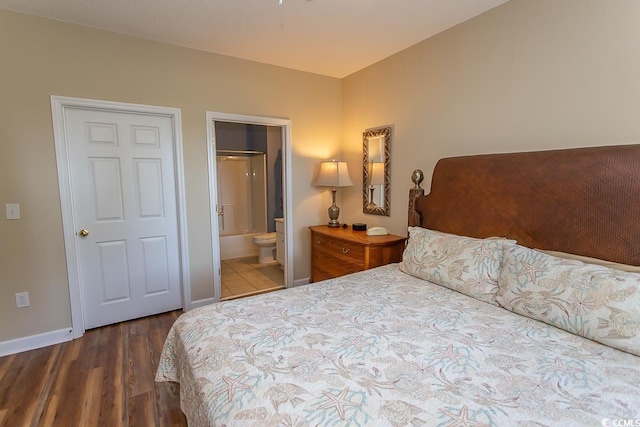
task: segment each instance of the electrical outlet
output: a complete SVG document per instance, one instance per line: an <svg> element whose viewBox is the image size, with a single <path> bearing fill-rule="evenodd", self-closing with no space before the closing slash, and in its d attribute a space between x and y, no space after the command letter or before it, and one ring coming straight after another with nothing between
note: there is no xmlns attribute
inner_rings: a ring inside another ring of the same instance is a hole
<svg viewBox="0 0 640 427"><path fill-rule="evenodd" d="M15 293L16 300L16 304L17 308L22 308L30 306L29 294L30 293L26 292Z"/></svg>
<svg viewBox="0 0 640 427"><path fill-rule="evenodd" d="M20 205L18 204L7 204L5 205L6 213L6 219L11 220L16 220L20 219Z"/></svg>

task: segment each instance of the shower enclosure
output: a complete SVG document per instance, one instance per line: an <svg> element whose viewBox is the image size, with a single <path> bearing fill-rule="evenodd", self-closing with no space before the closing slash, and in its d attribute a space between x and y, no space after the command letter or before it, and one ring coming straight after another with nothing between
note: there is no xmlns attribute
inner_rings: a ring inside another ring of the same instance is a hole
<svg viewBox="0 0 640 427"><path fill-rule="evenodd" d="M245 151L217 150L216 155L218 192L218 222L220 234L220 240L221 260L257 255L258 249L252 242L253 236L267 232L266 154L258 151Z"/></svg>

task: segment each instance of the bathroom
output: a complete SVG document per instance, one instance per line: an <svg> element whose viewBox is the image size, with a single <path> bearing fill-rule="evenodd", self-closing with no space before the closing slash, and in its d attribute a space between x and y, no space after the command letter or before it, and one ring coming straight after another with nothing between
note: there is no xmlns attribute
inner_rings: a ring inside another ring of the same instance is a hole
<svg viewBox="0 0 640 427"><path fill-rule="evenodd" d="M282 129L278 127L231 122L215 121L218 223L219 233L222 285L221 299L229 299L284 288L284 273L282 268L284 264L284 239L282 177Z"/></svg>

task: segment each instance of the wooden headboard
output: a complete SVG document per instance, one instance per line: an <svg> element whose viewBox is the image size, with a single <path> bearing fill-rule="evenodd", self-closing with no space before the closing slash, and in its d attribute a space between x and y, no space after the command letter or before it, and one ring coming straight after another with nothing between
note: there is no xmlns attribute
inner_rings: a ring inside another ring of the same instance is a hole
<svg viewBox="0 0 640 427"><path fill-rule="evenodd" d="M434 170L429 194L423 197L421 188L411 190L409 205L409 225L474 237L502 236L514 239L524 246L565 252L633 265L640 265L640 145L629 145L520 153L483 155L439 159Z"/></svg>

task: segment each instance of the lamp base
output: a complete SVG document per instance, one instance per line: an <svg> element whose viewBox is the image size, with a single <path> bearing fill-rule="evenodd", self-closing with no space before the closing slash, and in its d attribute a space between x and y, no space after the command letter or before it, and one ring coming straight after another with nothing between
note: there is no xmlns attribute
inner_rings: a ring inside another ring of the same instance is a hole
<svg viewBox="0 0 640 427"><path fill-rule="evenodd" d="M330 220L328 224L329 227L340 227L340 224L338 220L340 210L338 206L336 206L335 200L336 194L336 190L334 187L332 190L332 201L333 201L332 205L328 209L328 213Z"/></svg>
<svg viewBox="0 0 640 427"><path fill-rule="evenodd" d="M374 202L373 200L375 187L372 185L370 185L370 191L369 202L367 206L365 207L369 210L374 210L378 207Z"/></svg>

